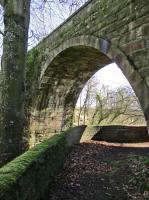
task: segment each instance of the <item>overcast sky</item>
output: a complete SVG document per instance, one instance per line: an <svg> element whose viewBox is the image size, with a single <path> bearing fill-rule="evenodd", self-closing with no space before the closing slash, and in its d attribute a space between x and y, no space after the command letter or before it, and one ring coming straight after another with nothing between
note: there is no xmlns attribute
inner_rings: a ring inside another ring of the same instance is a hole
<svg viewBox="0 0 149 200"><path fill-rule="evenodd" d="M122 72L119 68L115 63L108 65L97 72L95 75L100 82L106 85L110 85L109 86L114 88L116 87L123 86L128 86L129 84L128 80L126 78Z"/></svg>

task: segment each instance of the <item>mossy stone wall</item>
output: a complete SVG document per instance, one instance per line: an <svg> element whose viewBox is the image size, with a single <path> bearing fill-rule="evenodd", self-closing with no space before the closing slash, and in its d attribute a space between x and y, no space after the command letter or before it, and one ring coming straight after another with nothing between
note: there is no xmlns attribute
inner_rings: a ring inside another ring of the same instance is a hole
<svg viewBox="0 0 149 200"><path fill-rule="evenodd" d="M70 149L67 144L64 134L60 135L56 135L50 139L38 145L17 158L9 163L5 166L0 169L0 200L29 200L42 199L50 182L51 182L58 171L61 168Z"/></svg>
<svg viewBox="0 0 149 200"><path fill-rule="evenodd" d="M64 133L58 134L32 148L25 153L15 159L0 169L0 200L39 200L43 199L50 184L54 179L60 169L63 165L67 156L71 150L74 144L79 143L81 137L86 127L87 126L82 126L73 128Z"/></svg>

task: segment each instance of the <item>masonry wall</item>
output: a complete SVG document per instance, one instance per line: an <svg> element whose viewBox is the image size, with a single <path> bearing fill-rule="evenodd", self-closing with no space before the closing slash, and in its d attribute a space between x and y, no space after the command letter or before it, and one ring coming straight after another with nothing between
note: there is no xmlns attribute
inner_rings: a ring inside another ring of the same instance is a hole
<svg viewBox="0 0 149 200"><path fill-rule="evenodd" d="M92 138L92 140L103 141L111 142L126 143L134 143L149 142L149 136L147 131L147 127L145 126L110 126L102 126L104 127L100 127L100 129Z"/></svg>
<svg viewBox="0 0 149 200"><path fill-rule="evenodd" d="M149 119L149 46L149 5L147 0L133 0L135 1L127 0L124 1L120 0L91 0L64 23L54 31L36 47L30 51L29 56L33 55L33 52L38 52L30 61L27 70L28 72L34 66L33 74L37 74L36 78L30 81L30 84L36 83L31 91L36 90L35 95L33 91L32 100L32 112L37 118L45 112L47 117L44 121L38 122L37 120L31 121L31 125L36 124L33 132L37 132L39 128L48 130L53 128L55 123L54 131L60 130L64 127L70 126L74 108L79 94L85 83L97 70L112 62L116 62L127 78L134 90L141 104L147 123ZM39 73L34 73L34 71L39 71ZM99 41L94 38L100 38ZM78 55L86 55L84 57Z"/></svg>
<svg viewBox="0 0 149 200"><path fill-rule="evenodd" d="M63 165L74 144L78 144L80 140L81 136L83 132L86 127L84 126L79 127L68 130L66 133L63 133L56 135L40 144L26 152L9 163L0 169L0 200L38 200L45 199L46 192L50 186L51 182L52 182Z"/></svg>

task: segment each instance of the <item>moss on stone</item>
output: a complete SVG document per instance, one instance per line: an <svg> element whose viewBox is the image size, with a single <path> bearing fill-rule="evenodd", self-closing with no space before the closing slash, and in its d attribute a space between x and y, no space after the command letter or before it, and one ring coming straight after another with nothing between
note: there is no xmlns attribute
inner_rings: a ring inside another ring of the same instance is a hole
<svg viewBox="0 0 149 200"><path fill-rule="evenodd" d="M64 134L56 135L31 149L25 153L9 163L0 169L0 200L22 200L29 199L27 200L41 199L44 195L47 188L50 182L52 181L58 170L62 165L68 152L69 152L69 148Z"/></svg>
<svg viewBox="0 0 149 200"><path fill-rule="evenodd" d="M41 63L41 57L39 49L35 48L34 48L28 53L27 62L27 63L25 72L26 94L27 101L30 101L34 96L36 92L37 86L38 84L37 83L39 79L41 65L40 61Z"/></svg>

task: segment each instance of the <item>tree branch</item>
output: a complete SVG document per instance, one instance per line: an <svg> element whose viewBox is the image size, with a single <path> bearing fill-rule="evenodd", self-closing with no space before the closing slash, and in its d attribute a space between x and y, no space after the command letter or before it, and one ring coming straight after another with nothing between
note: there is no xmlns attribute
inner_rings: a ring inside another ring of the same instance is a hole
<svg viewBox="0 0 149 200"><path fill-rule="evenodd" d="M4 36L4 34L0 29L0 34Z"/></svg>

